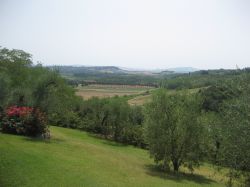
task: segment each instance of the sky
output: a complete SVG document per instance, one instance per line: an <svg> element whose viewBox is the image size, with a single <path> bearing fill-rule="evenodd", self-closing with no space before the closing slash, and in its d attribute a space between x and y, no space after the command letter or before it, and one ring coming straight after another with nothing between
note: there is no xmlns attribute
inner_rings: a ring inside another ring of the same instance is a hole
<svg viewBox="0 0 250 187"><path fill-rule="evenodd" d="M69 65L114 66L145 69L164 69L176 67L193 67L201 69L236 68L236 64L241 68L250 67L250 0L244 0L21 0L0 0L0 46L4 47L24 50L32 54L35 62L39 61L44 65Z"/></svg>

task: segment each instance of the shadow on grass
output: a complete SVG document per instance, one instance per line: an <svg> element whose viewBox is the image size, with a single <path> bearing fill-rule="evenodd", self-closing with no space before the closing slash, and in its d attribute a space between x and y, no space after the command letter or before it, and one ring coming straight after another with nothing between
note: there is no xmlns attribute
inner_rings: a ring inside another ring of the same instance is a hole
<svg viewBox="0 0 250 187"><path fill-rule="evenodd" d="M176 173L173 171L168 171L164 172L159 170L155 165L150 164L145 166L147 171L147 174L151 176L158 177L167 180L172 180L176 182L181 182L185 180L188 181L190 181L201 184L209 184L214 183L216 182L212 180L205 177L201 175L185 173L182 172Z"/></svg>
<svg viewBox="0 0 250 187"><path fill-rule="evenodd" d="M107 140L102 142L103 144L117 147L127 147L128 145L120 143L115 142L113 141Z"/></svg>
<svg viewBox="0 0 250 187"><path fill-rule="evenodd" d="M100 139L103 144L117 147L126 147L129 145L121 143L117 142L114 141L114 140L106 138L102 135L90 133L86 134L90 137Z"/></svg>
<svg viewBox="0 0 250 187"><path fill-rule="evenodd" d="M46 139L39 137L23 137L23 140L32 142L45 143L58 143L65 142L65 140L63 139L55 138L51 137L50 139Z"/></svg>

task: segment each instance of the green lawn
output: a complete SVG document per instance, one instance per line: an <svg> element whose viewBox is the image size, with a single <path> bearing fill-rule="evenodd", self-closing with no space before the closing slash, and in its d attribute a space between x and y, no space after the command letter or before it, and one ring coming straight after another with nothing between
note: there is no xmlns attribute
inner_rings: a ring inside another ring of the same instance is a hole
<svg viewBox="0 0 250 187"><path fill-rule="evenodd" d="M50 126L52 137L50 141L44 141L32 139L20 136L10 135L0 133L0 186L29 186L33 187L42 186L87 186L95 187L102 186L112 186L116 187L123 186L125 187L134 186L152 187L157 186L167 186L171 187L180 186L224 186L219 182L223 177L215 173L213 169L208 166L203 166L193 175L188 174L177 176L156 171L153 166L153 162L149 157L147 151L129 146L122 145L109 141L99 139L87 133L76 130L62 128Z"/></svg>

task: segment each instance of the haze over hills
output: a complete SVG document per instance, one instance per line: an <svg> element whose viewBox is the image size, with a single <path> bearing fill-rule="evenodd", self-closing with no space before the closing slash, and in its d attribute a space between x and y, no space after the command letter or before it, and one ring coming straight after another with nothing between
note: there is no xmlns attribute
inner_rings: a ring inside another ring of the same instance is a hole
<svg viewBox="0 0 250 187"><path fill-rule="evenodd" d="M154 69L150 70L146 69L136 69L123 67L111 66L48 66L49 68L53 68L58 69L60 73L66 74L74 72L75 73L81 73L85 72L90 73L105 73L124 74L132 74L136 73L141 74L145 74L164 73L186 73L198 71L198 69L191 67L180 67L164 69Z"/></svg>
<svg viewBox="0 0 250 187"><path fill-rule="evenodd" d="M186 73L198 71L200 69L198 69L191 67L177 67L175 68L169 68L166 70L171 71L172 71L176 73Z"/></svg>
<svg viewBox="0 0 250 187"><path fill-rule="evenodd" d="M57 69L60 73L64 74L79 73L125 73L126 71L127 70L123 70L115 66L47 66L52 69Z"/></svg>

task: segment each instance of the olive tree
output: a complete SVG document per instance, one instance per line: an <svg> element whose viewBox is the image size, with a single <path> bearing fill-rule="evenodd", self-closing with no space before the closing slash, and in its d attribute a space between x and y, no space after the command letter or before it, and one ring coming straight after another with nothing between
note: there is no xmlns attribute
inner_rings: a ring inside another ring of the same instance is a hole
<svg viewBox="0 0 250 187"><path fill-rule="evenodd" d="M203 128L198 122L197 114L198 114L200 110L199 103L196 96L190 95L173 94L169 95L165 90L161 90L154 95L151 103L146 106L146 123L146 136L150 154L154 159L156 163L161 165L165 169L169 169L172 165L174 171L178 171L180 166L182 165L192 170L194 166L198 166L202 156L203 132Z"/></svg>

